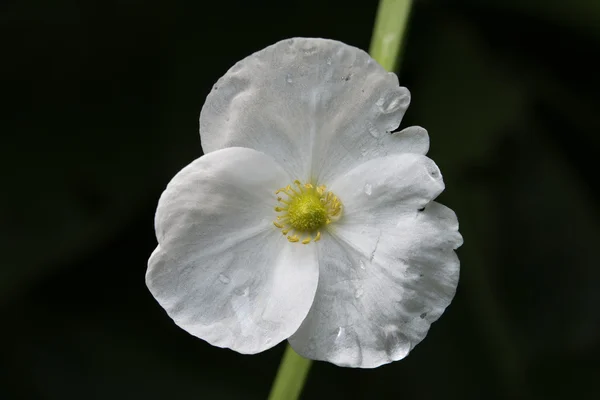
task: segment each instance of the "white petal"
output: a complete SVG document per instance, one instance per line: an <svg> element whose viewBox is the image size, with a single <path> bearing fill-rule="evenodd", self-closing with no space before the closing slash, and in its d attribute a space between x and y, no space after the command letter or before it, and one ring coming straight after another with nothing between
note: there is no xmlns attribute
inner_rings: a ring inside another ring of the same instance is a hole
<svg viewBox="0 0 600 400"><path fill-rule="evenodd" d="M149 260L146 281L151 292L175 323L190 333L216 346L227 347L242 353L255 353L270 348L290 336L304 319L312 303L318 280L318 266L315 247L289 243L272 224L275 214L273 207L276 203L275 190L289 183L289 177L270 157L251 149L229 148L206 155L187 166L174 177L161 197L157 210L155 224L159 244Z"/></svg>
<svg viewBox="0 0 600 400"><path fill-rule="evenodd" d="M296 38L276 43L240 61L219 80L207 98L200 116L200 131L204 152L209 152L231 146L241 146L255 149L270 155L295 178L325 182L372 158L407 152L425 154L429 145L427 131L416 126L394 134L387 133L398 127L410 100L409 90L399 86L396 74L387 72L362 50L337 41L322 39Z"/></svg>
<svg viewBox="0 0 600 400"><path fill-rule="evenodd" d="M399 212L406 210L413 212L424 206L439 195L445 189L441 173L435 163L427 157L422 155L406 153L374 159L367 162L355 168L333 182L329 185L329 189L338 196L344 206L344 219L347 223L362 224L368 225L379 222L394 225Z"/></svg>
<svg viewBox="0 0 600 400"><path fill-rule="evenodd" d="M323 235L319 248L320 275L318 290L311 310L298 331L288 341L299 354L312 359L324 360L343 366L370 368L404 358L425 336L431 323L438 319L453 298L459 277L459 261L454 251L462 242L455 214L449 209L431 200L441 192L443 185L439 171L433 162L426 157L413 154L406 154L373 160L355 169L332 185L331 189L344 203L345 215L330 227L328 235Z"/></svg>

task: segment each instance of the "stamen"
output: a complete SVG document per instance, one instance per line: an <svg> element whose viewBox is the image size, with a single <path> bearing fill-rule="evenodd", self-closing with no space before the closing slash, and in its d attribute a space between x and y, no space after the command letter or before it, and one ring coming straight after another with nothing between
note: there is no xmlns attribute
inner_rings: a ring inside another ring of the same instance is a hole
<svg viewBox="0 0 600 400"><path fill-rule="evenodd" d="M288 196L286 200L281 196L276 196L277 201L282 205L274 207L275 211L283 214L277 215L273 224L276 228L281 229L281 233L292 243L300 242L307 245L312 241L317 242L322 238L321 228L341 218L343 207L340 200L332 192L328 192L325 185L315 185L309 182L303 183L297 179L292 182L295 188L291 184L279 189L274 193L278 194L282 193Z"/></svg>
<svg viewBox="0 0 600 400"><path fill-rule="evenodd" d="M291 191L294 195L298 196L301 194L292 188L290 187L292 186L287 186L289 187L289 191ZM291 197L294 197L290 194L287 194Z"/></svg>

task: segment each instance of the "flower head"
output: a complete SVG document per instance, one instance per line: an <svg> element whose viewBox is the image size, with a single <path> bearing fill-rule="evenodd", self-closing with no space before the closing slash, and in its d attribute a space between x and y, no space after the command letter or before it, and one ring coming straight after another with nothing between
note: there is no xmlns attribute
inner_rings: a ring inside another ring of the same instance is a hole
<svg viewBox="0 0 600 400"><path fill-rule="evenodd" d="M303 356L340 365L369 368L401 359L424 338L432 322L438 319L453 298L459 277L459 262L454 251L462 242L455 213L433 201L445 187L436 164L425 156L429 146L427 130L412 126L394 134L411 99L407 89L399 86L396 75L387 72L363 51L333 40L297 38L276 43L238 62L218 81L208 97L200 115L200 135L205 154L174 176L159 200L155 222L158 245L150 258L146 278L150 291L179 327L212 344L245 353L259 353L287 339L293 348Z"/></svg>

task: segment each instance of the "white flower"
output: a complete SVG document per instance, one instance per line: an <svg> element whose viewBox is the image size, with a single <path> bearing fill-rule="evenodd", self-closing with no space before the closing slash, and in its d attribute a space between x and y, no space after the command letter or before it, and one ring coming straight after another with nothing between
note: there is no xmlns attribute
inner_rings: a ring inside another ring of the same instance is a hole
<svg viewBox="0 0 600 400"><path fill-rule="evenodd" d="M238 62L215 85L200 114L200 134L205 155L178 172L161 196L156 213L155 226L159 245L150 257L146 280L150 291L179 327L211 344L244 353L259 353L287 339L299 355L344 366L371 368L403 358L425 337L431 323L438 319L454 295L459 276L459 261L454 251L462 242L455 213L432 200L445 188L437 165L425 155L429 146L427 130L413 126L394 134L410 102L409 90L398 85L397 75L387 72L363 51L333 40L296 38L277 43Z"/></svg>

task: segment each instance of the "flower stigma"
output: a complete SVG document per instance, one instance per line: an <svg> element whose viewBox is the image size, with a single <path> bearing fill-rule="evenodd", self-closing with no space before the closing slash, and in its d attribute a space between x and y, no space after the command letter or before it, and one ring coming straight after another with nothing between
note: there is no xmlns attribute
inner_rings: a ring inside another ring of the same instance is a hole
<svg viewBox="0 0 600 400"><path fill-rule="evenodd" d="M285 194L286 198L280 196L276 197L280 204L274 208L276 212L281 213L273 223L277 228L281 229L282 234L287 236L288 242L307 244L312 241L316 242L321 239L321 229L332 222L336 221L342 216L343 205L337 196L326 190L326 185L315 186L310 183L303 184L298 180L294 180L295 187L289 185L276 191L276 195Z"/></svg>

